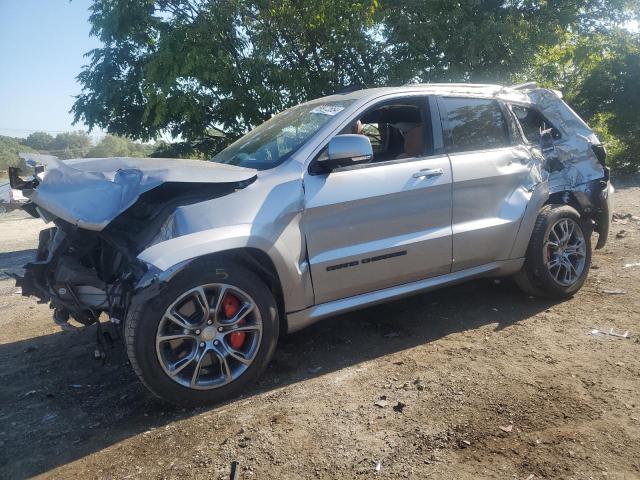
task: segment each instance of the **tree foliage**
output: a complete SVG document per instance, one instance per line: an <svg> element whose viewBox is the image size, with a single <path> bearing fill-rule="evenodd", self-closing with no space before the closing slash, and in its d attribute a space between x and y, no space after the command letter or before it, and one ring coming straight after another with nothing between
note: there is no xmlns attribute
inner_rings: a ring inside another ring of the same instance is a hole
<svg viewBox="0 0 640 480"><path fill-rule="evenodd" d="M134 142L127 138L113 135L105 135L101 140L86 153L86 157L94 158L117 157L147 157L154 151L154 146Z"/></svg>
<svg viewBox="0 0 640 480"><path fill-rule="evenodd" d="M157 154L161 156L179 156L180 151L176 151L175 147L163 143L153 144L146 144L135 142L128 138L111 135L106 135L93 146L88 135L82 131L60 133L54 137L44 132L34 132L26 138L20 138L4 136L0 136L0 176L5 176L8 166L25 166L23 161L18 154L24 152L35 152L54 155L62 159L86 157L100 158L109 157L147 157ZM183 153L191 153L196 157L197 151Z"/></svg>
<svg viewBox="0 0 640 480"><path fill-rule="evenodd" d="M557 0L551 1L523 0L519 1L489 0L452 2L448 0L405 0L390 3L382 15L389 46L390 80L403 81L413 80L431 82L508 82L531 65L541 47L557 44L563 37L563 32L570 30L580 32L596 28L606 29L629 16L628 2L615 0Z"/></svg>
<svg viewBox="0 0 640 480"><path fill-rule="evenodd" d="M574 35L567 35L563 42L542 52L535 70L535 76L544 84L562 89L566 99L573 107L599 134L609 150L609 162L617 171L635 172L640 164L638 153L640 149L640 56L640 35L631 33L622 29L614 29L606 34L596 33L582 36Z"/></svg>
<svg viewBox="0 0 640 480"><path fill-rule="evenodd" d="M92 8L92 32L102 40L104 46L89 52L90 63L78 77L84 89L73 106L76 120L82 120L91 127L100 126L115 134L150 140L165 131L186 139L207 138L215 149L290 105L334 91L341 86L355 82L366 84L375 83L378 45L367 33L377 0L319 0L315 2L265 0L254 2L235 0L199 2L182 0L147 1L113 0L96 0Z"/></svg>
<svg viewBox="0 0 640 480"><path fill-rule="evenodd" d="M59 133L54 137L48 133L40 131L36 131L28 135L26 139L16 139L23 147L23 151L38 151L42 153L48 153L63 158L81 157L85 155L91 147L91 141L88 135L84 131L65 132ZM30 148L24 148L25 146Z"/></svg>
<svg viewBox="0 0 640 480"><path fill-rule="evenodd" d="M24 145L24 139L20 138L5 136L0 136L0 177L6 175L8 167L18 166L22 166L25 164L17 154L21 152L30 152L34 150L28 146Z"/></svg>
<svg viewBox="0 0 640 480"><path fill-rule="evenodd" d="M102 46L88 53L89 63L78 76L83 89L73 106L74 118L92 127L102 127L110 133L145 140L167 133L185 140L181 146L161 146L159 153L215 152L247 130L289 106L353 85L372 86L416 81L505 82L534 76L558 83L542 65L564 48L569 63L579 51L567 47L567 39L610 38L618 25L639 14L636 0L388 0L186 0L94 0L91 12L92 33L101 40ZM610 63L601 67L616 67Z"/></svg>
<svg viewBox="0 0 640 480"><path fill-rule="evenodd" d="M53 139L49 153L63 159L82 157L85 156L91 147L91 141L87 133L80 131L76 131L72 132L68 132L60 133Z"/></svg>
<svg viewBox="0 0 640 480"><path fill-rule="evenodd" d="M54 139L50 134L45 132L38 131L33 133L29 134L24 142L24 144L36 150L47 150L51 148L53 143Z"/></svg>

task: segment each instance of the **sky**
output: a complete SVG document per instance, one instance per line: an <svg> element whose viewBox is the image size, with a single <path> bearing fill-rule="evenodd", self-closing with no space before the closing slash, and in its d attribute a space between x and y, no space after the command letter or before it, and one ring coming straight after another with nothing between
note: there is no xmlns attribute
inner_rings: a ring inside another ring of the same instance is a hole
<svg viewBox="0 0 640 480"><path fill-rule="evenodd" d="M82 124L72 125L73 117L69 112L74 100L73 96L80 93L80 86L75 79L82 67L88 60L82 55L100 44L95 37L89 37L90 25L88 21L90 0L0 0L0 135L25 137L34 131L47 131L54 135L59 132L87 128ZM92 135L99 136L102 132L93 130Z"/></svg>

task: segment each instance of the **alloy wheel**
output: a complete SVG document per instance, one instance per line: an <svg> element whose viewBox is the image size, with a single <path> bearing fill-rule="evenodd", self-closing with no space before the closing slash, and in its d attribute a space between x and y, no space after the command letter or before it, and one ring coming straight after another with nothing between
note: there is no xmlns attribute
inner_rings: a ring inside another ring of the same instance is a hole
<svg viewBox="0 0 640 480"><path fill-rule="evenodd" d="M247 370L254 360L258 352L262 333L262 321L259 309L253 299L245 292L234 286L225 284L207 284L193 288L182 295L167 308L158 326L156 337L156 351L159 362L165 373L174 381L187 388L203 390L218 388L235 380Z"/></svg>
<svg viewBox="0 0 640 480"><path fill-rule="evenodd" d="M555 223L549 231L544 247L545 251L545 263L549 272L556 282L561 285L566 287L575 283L580 277L585 269L586 259L586 243L582 229L576 221L570 218L562 218Z"/></svg>

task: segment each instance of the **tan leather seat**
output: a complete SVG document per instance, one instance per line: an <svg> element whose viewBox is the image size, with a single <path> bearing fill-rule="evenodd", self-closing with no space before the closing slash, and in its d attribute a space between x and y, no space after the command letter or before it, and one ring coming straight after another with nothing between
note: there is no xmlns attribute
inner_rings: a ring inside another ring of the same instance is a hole
<svg viewBox="0 0 640 480"><path fill-rule="evenodd" d="M405 158L409 158L418 157L422 155L424 146L423 139L423 134L422 125L419 125L408 131L404 139L404 152L396 158L398 159Z"/></svg>

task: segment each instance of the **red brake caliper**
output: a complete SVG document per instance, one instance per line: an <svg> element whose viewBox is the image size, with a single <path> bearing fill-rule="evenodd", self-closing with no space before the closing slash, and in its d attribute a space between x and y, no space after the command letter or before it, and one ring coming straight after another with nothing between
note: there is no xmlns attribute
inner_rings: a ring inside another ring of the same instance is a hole
<svg viewBox="0 0 640 480"><path fill-rule="evenodd" d="M227 293L223 300L223 307L225 318L230 320L237 313L240 308L241 304L240 300L234 295ZM229 335L229 343L232 348L238 350L242 347L246 338L246 332L234 332ZM239 322L239 325L243 325L245 321L244 319Z"/></svg>

